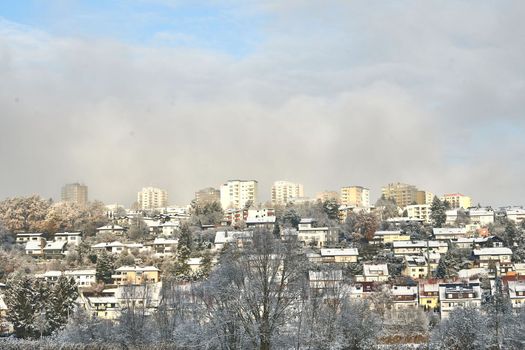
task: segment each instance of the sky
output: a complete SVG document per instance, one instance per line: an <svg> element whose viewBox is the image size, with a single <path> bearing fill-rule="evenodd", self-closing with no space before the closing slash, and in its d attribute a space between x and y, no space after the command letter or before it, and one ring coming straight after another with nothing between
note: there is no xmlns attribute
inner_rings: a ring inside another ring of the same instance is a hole
<svg viewBox="0 0 525 350"><path fill-rule="evenodd" d="M272 181L287 180L304 184L307 196L325 190L339 190L341 186L360 185L371 189L372 202L379 197L381 186L391 182L406 182L436 194L460 192L472 197L475 204L498 206L525 204L525 60L525 1L366 1L252 0L195 1L173 0L22 0L0 2L0 198L35 194L58 199L62 184L79 181L88 185L90 199L129 205L143 186L167 188L171 205L189 203L197 189L219 185L229 179L258 179L261 201L269 199Z"/></svg>

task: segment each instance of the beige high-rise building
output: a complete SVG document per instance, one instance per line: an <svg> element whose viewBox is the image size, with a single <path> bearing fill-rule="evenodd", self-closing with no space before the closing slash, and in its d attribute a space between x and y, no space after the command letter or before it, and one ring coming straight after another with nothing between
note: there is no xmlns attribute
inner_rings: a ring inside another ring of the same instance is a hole
<svg viewBox="0 0 525 350"><path fill-rule="evenodd" d="M272 187L271 194L271 200L274 205L286 205L291 199L296 198L304 197L304 189L302 184L293 183L288 181L275 181Z"/></svg>
<svg viewBox="0 0 525 350"><path fill-rule="evenodd" d="M220 190L217 189L212 187L208 187L195 192L195 200L199 205L203 205L215 202L219 202L220 204Z"/></svg>
<svg viewBox="0 0 525 350"><path fill-rule="evenodd" d="M318 200L325 201L334 199L335 200L339 203L340 201L340 196L338 192L336 191L330 191L327 190L317 193L316 198Z"/></svg>
<svg viewBox="0 0 525 350"><path fill-rule="evenodd" d="M434 194L431 192L425 191L419 190L421 191L417 191L416 199L416 203L419 205L432 204L433 198L434 200Z"/></svg>
<svg viewBox="0 0 525 350"><path fill-rule="evenodd" d="M87 204L88 200L88 187L85 185L77 183L70 183L72 184L67 184L62 187L61 192L61 200L65 202L75 203L82 206Z"/></svg>
<svg viewBox="0 0 525 350"><path fill-rule="evenodd" d="M164 208L168 206L168 195L167 191L159 188L151 187L146 187L139 191L137 196L138 208L142 210L147 210L159 208Z"/></svg>
<svg viewBox="0 0 525 350"><path fill-rule="evenodd" d="M382 188L382 194L387 198L395 200L398 207L405 207L412 204L417 203L417 194L418 190L415 186L407 184L396 182L398 183L391 183L383 187Z"/></svg>
<svg viewBox="0 0 525 350"><path fill-rule="evenodd" d="M346 187L341 187L341 204L343 205L361 207L366 207L366 208L370 207L370 193L369 189L359 186L350 186Z"/></svg>
<svg viewBox="0 0 525 350"><path fill-rule="evenodd" d="M442 201L446 201L450 204L450 208L452 209L456 209L460 208L467 209L471 207L472 206L472 202L471 198L460 193L455 193L451 194L445 194L441 199Z"/></svg>
<svg viewBox="0 0 525 350"><path fill-rule="evenodd" d="M234 208L241 209L245 207L248 201L250 201L254 204L256 204L258 197L258 182L255 180L228 180L225 184L221 185L220 190L220 197L221 205L223 209Z"/></svg>

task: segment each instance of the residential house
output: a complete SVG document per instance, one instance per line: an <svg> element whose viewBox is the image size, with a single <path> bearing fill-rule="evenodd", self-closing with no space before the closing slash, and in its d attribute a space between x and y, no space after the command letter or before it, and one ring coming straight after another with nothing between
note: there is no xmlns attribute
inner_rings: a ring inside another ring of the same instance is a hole
<svg viewBox="0 0 525 350"><path fill-rule="evenodd" d="M441 318L446 319L453 310L458 307L464 307L468 306L479 307L481 304L481 287L479 281L467 281L463 282L443 283L439 283L439 294Z"/></svg>
<svg viewBox="0 0 525 350"><path fill-rule="evenodd" d="M45 241L44 234L42 233L17 233L15 242L18 243L26 243L30 241L40 241L44 239Z"/></svg>
<svg viewBox="0 0 525 350"><path fill-rule="evenodd" d="M478 224L482 226L487 226L490 224L494 223L495 214L493 209L489 208L472 208L469 210L469 214L471 222L471 223Z"/></svg>
<svg viewBox="0 0 525 350"><path fill-rule="evenodd" d="M503 247L503 241L499 237L495 236L490 236L486 237L476 237L460 238L454 243L457 248L468 249L482 248L489 247Z"/></svg>
<svg viewBox="0 0 525 350"><path fill-rule="evenodd" d="M43 253L45 258L60 258L64 257L67 253L67 241L63 240L58 240L60 241L51 241L47 242L43 249Z"/></svg>
<svg viewBox="0 0 525 350"><path fill-rule="evenodd" d="M160 270L153 266L140 267L136 266L123 266L115 270L115 273L111 277L117 285L151 283L155 283L160 281Z"/></svg>
<svg viewBox="0 0 525 350"><path fill-rule="evenodd" d="M242 247L246 241L251 241L253 238L253 231L217 231L215 235L214 244L216 250L220 250L224 248L225 245L230 244L235 244L239 247Z"/></svg>
<svg viewBox="0 0 525 350"><path fill-rule="evenodd" d="M424 281L420 281L418 290L419 296L419 305L423 307L425 311L439 311L439 282L435 280L426 280Z"/></svg>
<svg viewBox="0 0 525 350"><path fill-rule="evenodd" d="M329 249L325 248L320 250L320 254L322 258L322 263L356 263L358 259L358 248L337 248Z"/></svg>
<svg viewBox="0 0 525 350"><path fill-rule="evenodd" d="M127 229L121 226L112 224L111 225L107 225L97 228L96 231L97 235L102 234L109 234L113 235L122 236L124 235Z"/></svg>
<svg viewBox="0 0 525 350"><path fill-rule="evenodd" d="M488 268L491 263L511 263L512 256L512 252L510 248L504 247L497 247L495 248L486 248L474 249L472 253L473 256L478 267Z"/></svg>
<svg viewBox="0 0 525 350"><path fill-rule="evenodd" d="M150 250L154 252L154 256L158 258L162 258L175 255L178 243L178 239L169 239L160 237L156 239L151 243L146 244L150 249Z"/></svg>
<svg viewBox="0 0 525 350"><path fill-rule="evenodd" d="M298 231L297 240L302 243L306 246L313 246L321 248L333 243L337 242L338 238L336 229L327 227L314 227L315 220L311 219L302 219L299 224Z"/></svg>
<svg viewBox="0 0 525 350"><path fill-rule="evenodd" d="M509 297L513 308L516 309L522 309L525 304L525 279L512 279L505 282ZM494 286L494 281L491 281L491 285Z"/></svg>
<svg viewBox="0 0 525 350"><path fill-rule="evenodd" d="M421 255L425 253L429 252L433 253L446 254L448 250L448 243L441 241L434 241L430 240L428 241L401 241L393 242L393 251L396 256L411 255Z"/></svg>
<svg viewBox="0 0 525 350"><path fill-rule="evenodd" d="M327 270L323 271L309 271L309 282L310 290L314 295L334 293L338 295L343 284L343 277L342 270Z"/></svg>
<svg viewBox="0 0 525 350"><path fill-rule="evenodd" d="M525 221L525 209L521 208L508 208L510 209L506 209L506 218L510 220L517 224L520 224Z"/></svg>
<svg viewBox="0 0 525 350"><path fill-rule="evenodd" d="M349 295L351 299L365 299L367 298L375 292L376 282L368 281L370 282L361 281L363 282L356 282L352 284L348 287L350 287Z"/></svg>
<svg viewBox="0 0 525 350"><path fill-rule="evenodd" d="M417 308L418 304L418 285L404 285L394 284L391 288L393 307L394 310L400 310L408 308Z"/></svg>
<svg viewBox="0 0 525 350"><path fill-rule="evenodd" d="M455 241L461 238L462 238L466 237L467 233L467 229L466 228L454 227L447 227L443 228L433 228L433 234L435 239L438 240L448 240Z"/></svg>
<svg viewBox="0 0 525 350"><path fill-rule="evenodd" d="M96 270L94 269L87 269L85 270L69 270L64 272L65 276L70 277L74 279L78 287L88 287L96 283Z"/></svg>
<svg viewBox="0 0 525 350"><path fill-rule="evenodd" d="M398 241L408 241L410 240L410 236L399 230L395 230L397 231L376 231L374 234L372 243L375 244L381 244L392 243Z"/></svg>
<svg viewBox="0 0 525 350"><path fill-rule="evenodd" d="M429 277L429 266L427 260L424 256L404 256L404 267L402 273L403 277L404 276L410 277L414 279L421 279Z"/></svg>
<svg viewBox="0 0 525 350"><path fill-rule="evenodd" d="M30 239L32 240L27 241L25 245L25 253L28 255L35 257L43 257L43 249L46 244L46 240L39 236L37 240Z"/></svg>
<svg viewBox="0 0 525 350"><path fill-rule="evenodd" d="M389 277L388 266L387 264L363 264L363 275L359 275L355 276L357 282L383 282L388 281Z"/></svg>
<svg viewBox="0 0 525 350"><path fill-rule="evenodd" d="M82 239L82 233L80 232L63 232L61 233L56 233L54 236L54 241L59 242L57 241L62 241L66 242L69 246L73 245L77 246L81 243Z"/></svg>

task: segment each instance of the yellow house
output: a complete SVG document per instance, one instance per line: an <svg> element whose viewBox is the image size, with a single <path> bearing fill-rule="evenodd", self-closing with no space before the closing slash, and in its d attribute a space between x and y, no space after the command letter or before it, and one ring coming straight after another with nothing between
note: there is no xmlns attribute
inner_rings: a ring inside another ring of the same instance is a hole
<svg viewBox="0 0 525 350"><path fill-rule="evenodd" d="M392 243L398 241L409 241L410 239L410 235L405 234L400 231L375 231L373 239L373 243L377 244L381 244Z"/></svg>
<svg viewBox="0 0 525 350"><path fill-rule="evenodd" d="M419 283L419 305L423 307L427 311L433 310L435 311L439 310L439 284L437 281L429 280L427 281L423 281Z"/></svg>
<svg viewBox="0 0 525 350"><path fill-rule="evenodd" d="M147 283L156 283L160 281L160 270L153 266L140 267L136 266L123 266L115 270L115 274L111 276L117 285L135 284L135 285Z"/></svg>
<svg viewBox="0 0 525 350"><path fill-rule="evenodd" d="M426 260L424 256L405 256L404 267L402 274L405 276L410 277L414 279L418 279L427 278L429 271L429 267Z"/></svg>

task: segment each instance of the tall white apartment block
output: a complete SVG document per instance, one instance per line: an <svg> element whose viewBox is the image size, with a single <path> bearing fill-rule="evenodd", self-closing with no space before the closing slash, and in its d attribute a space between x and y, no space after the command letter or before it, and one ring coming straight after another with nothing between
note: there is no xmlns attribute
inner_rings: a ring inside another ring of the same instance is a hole
<svg viewBox="0 0 525 350"><path fill-rule="evenodd" d="M296 198L304 197L304 190L303 185L287 181L275 181L272 187L271 194L272 203L275 205L284 205L288 203L291 199Z"/></svg>
<svg viewBox="0 0 525 350"><path fill-rule="evenodd" d="M167 207L168 203L168 196L167 191L159 188L151 187L145 187L138 193L137 198L139 209L144 210Z"/></svg>
<svg viewBox="0 0 525 350"><path fill-rule="evenodd" d="M220 190L220 199L223 209L234 208L244 208L247 202L250 201L253 203L256 203L258 194L258 184L256 180L228 180L225 184L221 185Z"/></svg>

